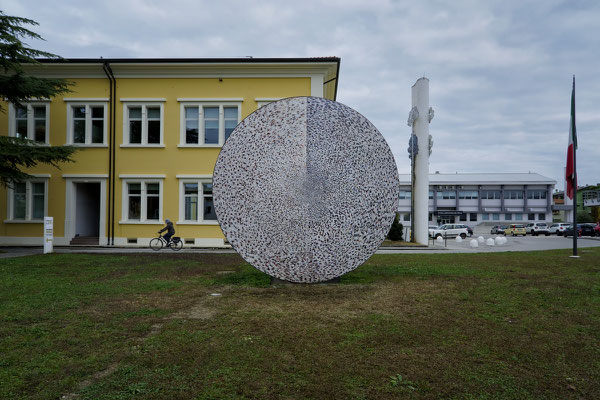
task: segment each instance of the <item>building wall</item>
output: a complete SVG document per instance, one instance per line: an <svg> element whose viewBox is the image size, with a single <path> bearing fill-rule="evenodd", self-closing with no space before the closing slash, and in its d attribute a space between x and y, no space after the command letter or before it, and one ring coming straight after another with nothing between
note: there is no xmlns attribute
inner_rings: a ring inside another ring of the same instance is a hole
<svg viewBox="0 0 600 400"><path fill-rule="evenodd" d="M136 244L145 245L164 224L166 217L176 223L177 236L192 240L197 245L218 246L224 244L224 237L216 221L188 224L180 222L180 178L193 177L212 178L213 169L221 147L182 147L180 139L182 99L210 99L215 101L230 100L240 103L239 122L269 100L296 96L323 95L323 88L316 92L314 75L281 77L276 75L271 76L230 78L161 78L157 77L117 78L116 108L115 219L115 245ZM106 205L109 201L107 186L109 167L109 146L105 145L81 146L73 156L74 162L61 165L61 170L41 164L26 171L47 181L46 215L54 217L55 245L67 245L74 234L73 208L77 202L69 201L75 182L101 182L103 214L100 243L105 245L110 223L106 214ZM163 106L163 144L157 147L127 147L123 140L125 113L124 104L132 100L143 102L150 98ZM74 83L72 92L52 99L49 108L49 145L63 145L67 143L68 119L67 107L76 99L108 99L110 95L109 79L97 78L67 78ZM135 177L149 177L161 182L161 220L144 223L125 221L123 217L124 193L124 182ZM0 245L42 245L43 220L19 221L9 220L10 197L6 188L0 188ZM10 112L0 113L0 134L8 136ZM324 94L331 97L332 85L328 85ZM10 107L5 101L2 105L7 111ZM105 113L105 125L111 123ZM322 84L323 76L315 81Z"/></svg>
<svg viewBox="0 0 600 400"><path fill-rule="evenodd" d="M537 221L552 222L552 192L554 185L550 184L513 184L509 181L504 184L484 184L478 185L476 181L470 185L466 185L462 181L460 185L430 185L430 195L432 191L434 199L429 199L430 224L434 225L443 220L473 226L483 223L507 223L516 222L521 223ZM399 206L400 221L406 223L410 221L411 203L410 186L405 184L400 187L401 195ZM481 195L486 191L500 191L500 199L486 199ZM528 199L526 192L545 192L546 199ZM460 198L460 191L477 191L477 199ZM444 217L436 214L445 211L461 211L463 216L452 216ZM509 199L508 191L523 191L523 199ZM442 197L454 197L446 199Z"/></svg>

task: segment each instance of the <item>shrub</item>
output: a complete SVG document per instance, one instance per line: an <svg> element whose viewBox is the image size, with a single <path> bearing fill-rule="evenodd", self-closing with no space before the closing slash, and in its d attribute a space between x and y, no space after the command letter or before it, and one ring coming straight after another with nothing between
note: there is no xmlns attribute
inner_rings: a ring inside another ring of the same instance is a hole
<svg viewBox="0 0 600 400"><path fill-rule="evenodd" d="M389 240L394 241L399 241L403 240L403 226L399 221L399 217L397 213L392 224L387 236Z"/></svg>

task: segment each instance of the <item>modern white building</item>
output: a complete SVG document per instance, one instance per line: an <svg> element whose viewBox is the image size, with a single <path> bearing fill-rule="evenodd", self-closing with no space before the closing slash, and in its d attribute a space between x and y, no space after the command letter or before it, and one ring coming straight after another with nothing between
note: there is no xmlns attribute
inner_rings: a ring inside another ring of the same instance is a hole
<svg viewBox="0 0 600 400"><path fill-rule="evenodd" d="M536 222L552 222L552 194L556 181L535 173L461 173L449 174L437 172L429 175L429 221L432 226L448 223L462 223L472 227L483 223L498 224ZM405 225L411 221L411 174L400 174L400 192L399 209L400 221Z"/></svg>

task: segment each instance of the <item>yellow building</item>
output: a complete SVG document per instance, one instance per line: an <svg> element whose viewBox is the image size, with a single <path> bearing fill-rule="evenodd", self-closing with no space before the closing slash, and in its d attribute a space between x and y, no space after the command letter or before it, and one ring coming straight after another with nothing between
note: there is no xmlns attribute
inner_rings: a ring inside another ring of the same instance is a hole
<svg viewBox="0 0 600 400"><path fill-rule="evenodd" d="M221 147L237 123L264 104L282 98L297 96L316 96L336 100L340 58L264 59L85 59L49 60L25 68L33 76L65 78L73 83L71 93L50 99L36 99L21 107L3 103L5 113L0 114L0 134L26 137L48 145L73 145L78 147L73 163L62 164L61 169L41 165L26 171L35 177L8 189L0 188L0 200L6 204L0 207L0 245L42 245L43 216L54 217L54 245L85 244L145 246L168 219L174 222L178 236L183 238L187 246L220 247L226 245L215 215L212 200L212 172Z"/></svg>

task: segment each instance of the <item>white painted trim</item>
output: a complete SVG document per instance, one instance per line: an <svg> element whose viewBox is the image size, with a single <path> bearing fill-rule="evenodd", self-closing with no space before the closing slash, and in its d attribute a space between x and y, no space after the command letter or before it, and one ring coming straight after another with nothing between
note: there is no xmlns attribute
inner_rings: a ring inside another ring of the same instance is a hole
<svg viewBox="0 0 600 400"><path fill-rule="evenodd" d="M81 102L72 102L67 105L67 130L66 134L67 140L67 145L78 147L108 147L107 141L108 131L108 105L107 101L83 101ZM103 106L103 143L92 143L92 117L91 115L90 106L98 107L99 105ZM81 106L85 107L85 143L74 143L74 138L73 107L77 106Z"/></svg>
<svg viewBox="0 0 600 400"><path fill-rule="evenodd" d="M201 148L222 147L225 141L225 126L224 107L237 107L237 123L241 122L241 115L242 101L229 101L225 100L213 101L207 98L206 101L180 101L180 140L178 147L182 148L186 147ZM204 107L218 107L218 143L204 144L205 138ZM186 143L186 130L185 107L198 107L198 143Z"/></svg>
<svg viewBox="0 0 600 400"><path fill-rule="evenodd" d="M88 179L92 178L93 179L106 179L108 178L108 174L63 174L62 177L65 178L73 178Z"/></svg>
<svg viewBox="0 0 600 400"><path fill-rule="evenodd" d="M316 97L323 97L324 94L323 91L324 74L312 74L310 75L311 81L311 96Z"/></svg>
<svg viewBox="0 0 600 400"><path fill-rule="evenodd" d="M119 174L119 178L122 179L165 179L167 175L163 174Z"/></svg>
<svg viewBox="0 0 600 400"><path fill-rule="evenodd" d="M120 101L123 102L143 102L141 103L148 102L166 102L166 98L120 98Z"/></svg>
<svg viewBox="0 0 600 400"><path fill-rule="evenodd" d="M122 144L118 147L125 148L164 148L167 147L163 144Z"/></svg>
<svg viewBox="0 0 600 400"><path fill-rule="evenodd" d="M106 235L107 218L106 213L107 207L106 203L107 195L107 174L66 174L62 176L67 180L66 185L64 233L65 246L69 244L71 240L76 235L76 183L100 183L100 201L99 208L100 212L99 219L99 245L105 245L108 241Z"/></svg>
<svg viewBox="0 0 600 400"><path fill-rule="evenodd" d="M121 219L118 224L160 224L164 225L163 218L163 203L164 190L163 183L164 175L137 175L118 175L122 180L122 189L121 196L122 200L121 205ZM140 196L141 200L140 211L140 220L130 220L128 214L128 200L129 198L127 185L130 183L141 183L141 191ZM159 183L159 215L157 220L147 220L146 217L147 212L146 207L147 192L146 190L148 183Z"/></svg>
<svg viewBox="0 0 600 400"><path fill-rule="evenodd" d="M210 174L196 175L192 174L188 175L189 174L177 174L176 177L178 179L212 179L214 175Z"/></svg>
<svg viewBox="0 0 600 400"><path fill-rule="evenodd" d="M107 102L111 99L107 98L63 98L63 101L68 102Z"/></svg>
<svg viewBox="0 0 600 400"><path fill-rule="evenodd" d="M164 142L164 104L158 100L155 102L160 102L159 106L160 114L160 143L157 144L153 143L148 143L148 114L147 110L148 106L155 106L157 105L152 103L153 99L139 99L135 101L131 98L131 102L127 101L123 102L123 123L122 134L123 134L121 147L145 147L149 148L154 147L165 147ZM128 108L138 106L142 108L141 126L141 143L130 143L129 120Z"/></svg>
<svg viewBox="0 0 600 400"><path fill-rule="evenodd" d="M206 144L202 145L198 144L178 144L177 147L180 148L220 148L223 146L220 144Z"/></svg>
<svg viewBox="0 0 600 400"><path fill-rule="evenodd" d="M50 146L50 99L47 100L32 100L23 103L27 109L27 138L31 140L35 139L34 118L32 110L32 106L36 106L45 105L45 142L35 142L39 145ZM16 137L16 109L13 104L9 102L8 107L8 111L9 127L8 136L12 137Z"/></svg>
<svg viewBox="0 0 600 400"><path fill-rule="evenodd" d="M156 225L161 226L166 224L160 220L148 220L144 221L132 220L121 220L117 223L124 225Z"/></svg>
<svg viewBox="0 0 600 400"><path fill-rule="evenodd" d="M208 226L218 226L220 222L216 221L186 221L180 220L175 223L178 225L196 225L203 226L201 225Z"/></svg>
<svg viewBox="0 0 600 400"><path fill-rule="evenodd" d="M44 183L44 216L48 216L48 181L50 177L50 174L32 174L33 178L24 181L26 186L25 193L25 219L14 219L14 212L13 204L14 200L14 189L9 187L7 188L6 193L7 198L6 207L6 218L5 223L43 223L43 218L37 219L32 218L33 208L33 198L32 200L33 193L31 187L32 183Z"/></svg>
<svg viewBox="0 0 600 400"><path fill-rule="evenodd" d="M7 219L3 221L3 222L7 224L43 224L44 222L44 220L43 219L27 220Z"/></svg>
<svg viewBox="0 0 600 400"><path fill-rule="evenodd" d="M108 146L108 144L96 144L98 143L93 144L73 143L66 143L63 145L67 146L71 146L79 148L107 148Z"/></svg>
<svg viewBox="0 0 600 400"><path fill-rule="evenodd" d="M178 103L179 102L243 102L245 98L177 98Z"/></svg>

